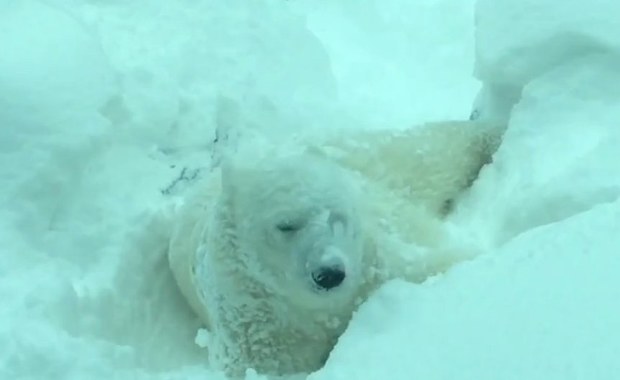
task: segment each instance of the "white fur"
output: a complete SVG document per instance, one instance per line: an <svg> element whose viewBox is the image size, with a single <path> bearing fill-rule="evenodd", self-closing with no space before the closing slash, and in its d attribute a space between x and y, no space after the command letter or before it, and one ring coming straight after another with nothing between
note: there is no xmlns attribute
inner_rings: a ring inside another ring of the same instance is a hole
<svg viewBox="0 0 620 380"><path fill-rule="evenodd" d="M188 199L181 211L169 248L169 262L181 291L210 331L209 354L211 364L234 376L241 376L247 368L274 375L314 371L321 367L338 338L343 333L357 305L386 280L397 277L419 283L471 255L455 248L441 219L448 206L471 182L496 148L502 129L473 122L453 122L426 126L396 133L371 132L306 139L303 143L277 147L255 141L238 147ZM342 285L329 291L318 290L311 277L312 271L324 264L337 265L345 269L346 276Z"/></svg>

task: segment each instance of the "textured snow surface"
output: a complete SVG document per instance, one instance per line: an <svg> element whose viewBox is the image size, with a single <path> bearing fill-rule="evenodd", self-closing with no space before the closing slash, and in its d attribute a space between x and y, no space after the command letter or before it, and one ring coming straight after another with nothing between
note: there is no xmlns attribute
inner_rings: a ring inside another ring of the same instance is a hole
<svg viewBox="0 0 620 380"><path fill-rule="evenodd" d="M210 370L195 339L198 323L179 299L163 256L168 227L167 210L209 163L218 101L224 98L237 107L224 117L235 118L247 128L277 135L302 128L401 127L432 120L467 118L473 106L473 117L508 120L505 141L451 219L466 235L489 247L487 253L423 284L389 283L361 307L324 368L309 377L313 379L612 379L620 372L616 353L620 351L620 158L620 39L619 6L615 1L497 0L387 0L314 2L270 0L186 1L4 0L0 6L0 291L0 379L222 379L222 375Z"/></svg>

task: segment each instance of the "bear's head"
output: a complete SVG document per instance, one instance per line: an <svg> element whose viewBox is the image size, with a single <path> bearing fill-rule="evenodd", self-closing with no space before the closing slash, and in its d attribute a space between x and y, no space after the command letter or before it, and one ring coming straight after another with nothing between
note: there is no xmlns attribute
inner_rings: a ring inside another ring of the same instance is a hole
<svg viewBox="0 0 620 380"><path fill-rule="evenodd" d="M235 251L253 277L266 288L269 293L284 297L290 302L309 308L324 308L328 304L343 304L354 299L360 284L364 244L357 190L348 174L332 163L306 153L276 154L237 155L222 166L222 201L226 204L236 247Z"/></svg>

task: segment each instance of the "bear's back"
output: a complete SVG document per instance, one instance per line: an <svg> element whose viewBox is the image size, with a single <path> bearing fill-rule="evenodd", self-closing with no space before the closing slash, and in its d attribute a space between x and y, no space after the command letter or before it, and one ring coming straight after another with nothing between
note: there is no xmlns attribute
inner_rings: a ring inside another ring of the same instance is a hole
<svg viewBox="0 0 620 380"><path fill-rule="evenodd" d="M320 141L312 149L358 173L402 197L428 209L432 214L444 214L450 202L472 183L483 166L490 161L492 155L498 146L504 129L500 126L492 125L481 122L463 121L431 123L401 131L374 130L343 134Z"/></svg>

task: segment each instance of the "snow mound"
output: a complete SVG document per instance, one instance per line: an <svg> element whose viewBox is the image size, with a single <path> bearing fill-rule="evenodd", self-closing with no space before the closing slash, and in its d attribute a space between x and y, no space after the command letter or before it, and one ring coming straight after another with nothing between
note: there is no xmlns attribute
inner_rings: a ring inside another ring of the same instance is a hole
<svg viewBox="0 0 620 380"><path fill-rule="evenodd" d="M83 22L56 8L31 0L9 0L1 5L0 22L2 29L0 44L2 51L0 58L0 81L2 88L0 103L4 118L8 115L25 121L19 127L9 124L13 133L27 134L35 138L39 128L56 129L55 133L66 133L69 137L86 133L100 127L93 119L92 113L104 104L114 89L115 79L110 65L96 35L91 34ZM15 141L2 138L2 151L11 147ZM78 129L68 123L81 124Z"/></svg>
<svg viewBox="0 0 620 380"><path fill-rule="evenodd" d="M493 164L485 169L469 195L463 201L456 219L470 230L492 240L492 244L502 243L522 232L540 225L556 222L600 204L613 201L620 196L620 154L617 148L620 143L620 129L616 128L620 116L620 89L613 84L620 80L619 61L615 56L597 55L570 61L532 80L524 89L520 100L514 108L503 142L495 156Z"/></svg>
<svg viewBox="0 0 620 380"><path fill-rule="evenodd" d="M467 117L471 100L479 85L471 75L474 63L474 52L473 13L475 0L410 1L406 0L369 0L362 2L351 0L317 3L311 0L293 1L308 12L308 26L324 43L331 60L343 107L365 122L384 128L407 127L432 120L463 119Z"/></svg>
<svg viewBox="0 0 620 380"><path fill-rule="evenodd" d="M506 119L511 108L518 100L521 89L532 80L559 65L591 55L605 53L618 54L620 50L620 41L617 37L620 32L620 26L616 16L620 10L620 5L612 0L597 0L586 2L579 0L564 1L560 2L551 0L479 0L476 5L476 53L475 76L482 81L484 86L478 98L474 113L479 117Z"/></svg>
<svg viewBox="0 0 620 380"><path fill-rule="evenodd" d="M5 164L0 169L0 183L5 192L0 199L7 195L30 177L41 174L58 183L62 182L67 173L50 172L45 169L53 154L53 145L62 149L63 160L70 160L84 153L82 148L91 139L104 133L107 126L106 121L97 113L115 89L114 74L96 37L86 31L83 23L52 7L30 0L18 1L10 0L0 5L0 49L0 121L2 125L2 137L0 141L0 158Z"/></svg>
<svg viewBox="0 0 620 380"><path fill-rule="evenodd" d="M329 115L329 106L336 104L337 91L328 56L319 40L306 28L303 18L290 10L286 2L267 0L252 2L235 0L225 2L201 1L188 4L160 1L146 1L84 6L79 13L101 37L101 43L119 73L122 91L109 110L109 115L120 124L126 124L134 140L148 140L167 149L205 148L213 139L217 98L224 97L240 104L240 111L252 117L251 121L244 120L249 128L282 132L288 129L311 125L318 108Z"/></svg>
<svg viewBox="0 0 620 380"><path fill-rule="evenodd" d="M620 40L616 37L620 32L620 25L617 20L618 3L613 0L595 0L586 2L579 0L561 1L541 0L478 0L476 8L476 70L478 78L484 81L499 80L506 84L523 85L533 78L555 66L585 55L607 51L620 51Z"/></svg>

